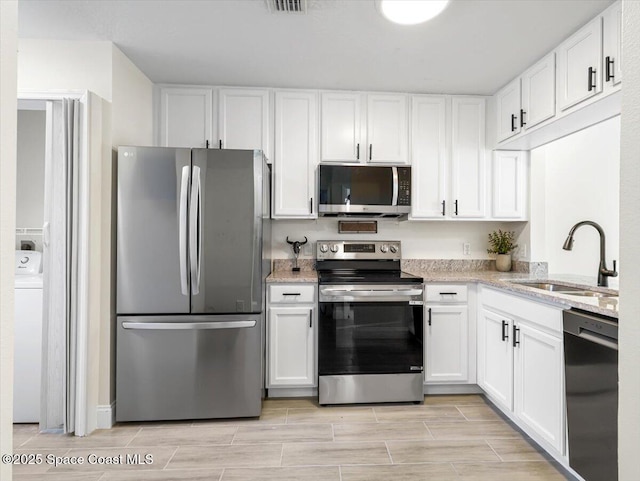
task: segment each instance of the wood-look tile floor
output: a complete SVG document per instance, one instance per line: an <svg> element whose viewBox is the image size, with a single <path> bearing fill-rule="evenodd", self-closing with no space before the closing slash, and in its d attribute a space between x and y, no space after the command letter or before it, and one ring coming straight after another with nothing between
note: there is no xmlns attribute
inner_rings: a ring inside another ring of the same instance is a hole
<svg viewBox="0 0 640 481"><path fill-rule="evenodd" d="M14 425L14 453L80 457L87 460L89 455L111 457L137 454L153 456L153 463L144 465L120 464L94 464L53 466L46 463L14 467L14 479L18 481L187 481L191 480L214 481L427 481L564 481L568 479L551 459L542 454L478 395L458 396L427 396L423 405L412 404L321 407L313 399L266 399L260 418L211 421L119 424L111 430L100 430L85 438L37 433L36 425Z"/></svg>

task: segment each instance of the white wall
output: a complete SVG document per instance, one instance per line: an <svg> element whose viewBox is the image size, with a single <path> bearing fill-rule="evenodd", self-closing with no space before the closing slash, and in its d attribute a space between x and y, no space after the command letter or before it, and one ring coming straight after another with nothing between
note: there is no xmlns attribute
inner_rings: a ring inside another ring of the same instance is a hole
<svg viewBox="0 0 640 481"><path fill-rule="evenodd" d="M113 106L112 139L114 147L122 145L153 145L153 84L146 75L139 70L117 47L113 46L113 73L112 98Z"/></svg>
<svg viewBox="0 0 640 481"><path fill-rule="evenodd" d="M12 432L13 402L13 364L14 310L14 270L3 266L12 266L14 262L15 214L17 115L17 44L18 10L17 1L3 0L0 4L0 225L0 263L3 267L0 271L0 454L9 454L13 452ZM9 480L12 476L12 468L10 464L0 463L0 479Z"/></svg>
<svg viewBox="0 0 640 481"><path fill-rule="evenodd" d="M20 39L18 46L18 91L77 90L90 90L110 102L112 98L112 43L105 41L74 41L43 39Z"/></svg>
<svg viewBox="0 0 640 481"><path fill-rule="evenodd" d="M382 220L378 221L378 234L337 234L338 220L329 218L322 218L315 221L298 221L280 220L272 221L273 258L293 258L291 246L286 243L287 235L292 240L303 240L305 235L310 241L303 249L301 258L315 258L313 244L318 240L353 239L401 240L403 258L446 259L488 259L488 234L495 229L513 230L519 233L524 227L523 221L514 223L457 221L400 221ZM466 242L470 243L471 251L470 255L463 255L463 244Z"/></svg>
<svg viewBox="0 0 640 481"><path fill-rule="evenodd" d="M620 235L622 268L620 281L619 368L620 389L619 394L619 481L637 481L640 470L640 412L639 404L640 394L640 375L637 370L640 365L640 256L638 250L638 241L640 232L640 131L640 2L629 0L623 0L623 32L624 70L622 108L620 205L620 217L623 228Z"/></svg>
<svg viewBox="0 0 640 481"><path fill-rule="evenodd" d="M46 114L44 110L18 110L17 151L16 226L20 228L41 228L43 224L44 206L44 169Z"/></svg>
<svg viewBox="0 0 640 481"><path fill-rule="evenodd" d="M619 215L620 117L616 117L532 151L532 220L531 231L536 237L531 240L536 257L548 262L550 274L575 274L596 278L599 264L599 236L596 230L589 226L583 226L576 231L573 251L563 251L562 246L571 227L581 220L592 220L601 225L606 235L607 267L612 268L612 259L619 259ZM611 287L617 286L617 279L610 278Z"/></svg>

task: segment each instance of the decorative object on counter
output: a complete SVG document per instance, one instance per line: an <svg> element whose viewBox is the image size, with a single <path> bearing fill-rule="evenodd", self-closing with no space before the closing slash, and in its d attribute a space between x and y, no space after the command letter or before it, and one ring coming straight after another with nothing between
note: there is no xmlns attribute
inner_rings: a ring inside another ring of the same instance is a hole
<svg viewBox="0 0 640 481"><path fill-rule="evenodd" d="M365 233L370 234L378 232L377 225L377 221L338 221L338 233Z"/></svg>
<svg viewBox="0 0 640 481"><path fill-rule="evenodd" d="M498 231L494 231L488 235L490 248L486 251L491 254L496 254L496 269L501 272L507 272L511 270L512 265L511 252L518 246L515 243L515 231L503 231L499 229Z"/></svg>
<svg viewBox="0 0 640 481"><path fill-rule="evenodd" d="M570 230L568 236L563 245L563 250L571 251L573 247L575 230L584 225L589 225L595 228L598 232L600 236L600 259L598 269L598 286L608 287L608 277L617 277L618 273L616 270L616 260L613 260L613 269L609 270L606 266L605 240L605 234L601 226L595 222L586 220L576 223Z"/></svg>
<svg viewBox="0 0 640 481"><path fill-rule="evenodd" d="M291 245L292 245L292 249L294 254L294 266L292 269L293 272L300 272L300 267L298 267L298 259L300 252L301 246L305 245L309 241L305 235L304 241L290 241L287 235L286 242Z"/></svg>

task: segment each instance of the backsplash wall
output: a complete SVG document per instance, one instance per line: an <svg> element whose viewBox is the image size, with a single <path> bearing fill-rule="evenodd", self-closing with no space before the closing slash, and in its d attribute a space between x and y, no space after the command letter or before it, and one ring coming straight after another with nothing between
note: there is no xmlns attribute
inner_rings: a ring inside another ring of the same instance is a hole
<svg viewBox="0 0 640 481"><path fill-rule="evenodd" d="M293 258L291 246L286 243L287 235L292 240L303 240L305 235L310 242L303 247L300 258L315 258L315 241L340 239L349 240L402 240L402 257L408 259L489 259L487 252L489 232L498 229L521 232L526 223L522 222L446 221L410 221L378 220L378 234L337 234L338 222L335 218L322 218L315 220L272 220L272 258L277 259ZM470 255L463 255L463 245L466 242L470 244Z"/></svg>

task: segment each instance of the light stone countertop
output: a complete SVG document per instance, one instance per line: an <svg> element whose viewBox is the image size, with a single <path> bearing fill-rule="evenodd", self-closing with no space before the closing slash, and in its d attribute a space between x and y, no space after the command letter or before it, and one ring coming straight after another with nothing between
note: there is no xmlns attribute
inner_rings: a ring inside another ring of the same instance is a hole
<svg viewBox="0 0 640 481"><path fill-rule="evenodd" d="M424 282L476 282L533 298L552 303L568 308L576 308L618 319L618 291L613 289L597 287L595 279L589 277L566 275L557 275L541 277L525 273L521 273L490 271L475 271L461 272L422 270L417 270L408 269L407 272L424 278ZM557 283L610 294L615 297L581 297L543 290L519 284L523 281L535 281L543 283Z"/></svg>
<svg viewBox="0 0 640 481"><path fill-rule="evenodd" d="M576 308L614 318L618 318L618 290L597 287L595 280L589 277L564 275L547 276L541 277L526 273L503 272L493 271L460 271L456 272L413 269L405 269L408 273L423 277L425 282L444 282L479 283L555 304L567 308ZM542 290L519 284L523 281L553 282L607 293L616 297L580 297ZM313 270L294 272L286 270L272 272L267 278L267 283L318 283L317 271Z"/></svg>
<svg viewBox="0 0 640 481"><path fill-rule="evenodd" d="M318 278L316 270L303 270L298 272L294 272L290 270L277 270L279 271L274 271L267 277L266 282L269 283L318 283Z"/></svg>

